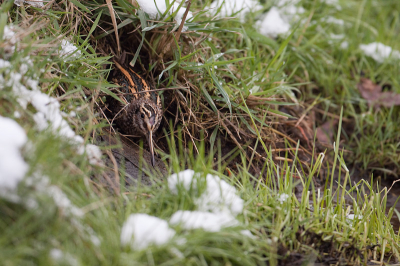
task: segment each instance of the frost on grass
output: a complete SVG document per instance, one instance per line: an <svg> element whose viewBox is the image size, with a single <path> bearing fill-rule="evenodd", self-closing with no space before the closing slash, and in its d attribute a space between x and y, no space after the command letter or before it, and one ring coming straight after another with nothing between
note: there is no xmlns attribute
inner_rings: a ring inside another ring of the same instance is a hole
<svg viewBox="0 0 400 266"><path fill-rule="evenodd" d="M208 174L205 179L206 185L205 189L199 197L194 200L198 211L177 211L171 218L170 222L175 225L179 224L187 230L200 228L207 231L216 232L221 230L221 228L240 225L240 224L235 217L242 212L244 203L242 199L236 195L236 188L228 184L228 183L216 176ZM200 174L189 169L176 174L171 175L168 179L168 185L171 192L176 194L179 192L178 188L181 187L187 190L196 189L200 180Z"/></svg>
<svg viewBox="0 0 400 266"><path fill-rule="evenodd" d="M12 119L3 117L0 116L0 186L0 195L4 196L13 191L17 188L19 182L23 179L29 168L27 164L24 160L20 152L20 150L26 142L27 138L25 132L19 124Z"/></svg>
<svg viewBox="0 0 400 266"><path fill-rule="evenodd" d="M163 14L168 10L167 6L165 2L167 0L137 0L137 2L142 10L146 13L148 14L151 19L156 19L160 18L162 14ZM184 14L186 10L186 8L183 4L179 9L180 4L176 0L175 2L171 1L169 2L173 4L172 5L168 11L168 15L170 15L176 12L174 20L175 19L178 25L180 25L182 21ZM194 17L193 16L192 12L189 11L186 18L186 22L187 21ZM187 31L187 27L183 27L183 31Z"/></svg>
<svg viewBox="0 0 400 266"><path fill-rule="evenodd" d="M362 44L361 43L360 48L367 56L371 57L376 61L380 63L382 63L387 59L391 58L396 60L400 59L400 52L396 50L394 50L390 47L378 42L372 42L374 43L366 44Z"/></svg>
<svg viewBox="0 0 400 266"><path fill-rule="evenodd" d="M62 137L66 137L79 146L78 151L79 154L87 153L90 163L97 165L101 165L101 153L99 149L94 147L94 145L84 145L84 139L80 136L76 135L75 133L63 118L59 102L54 98L40 91L38 80L30 77L26 74L29 68L33 68L33 63L29 57L25 57L18 72L9 70L11 63L0 58L0 67L8 77L6 81L4 76L0 73L0 89L4 89L6 87L11 87L14 95L22 108L26 109L29 103L38 111L32 116L39 130L44 130L49 129Z"/></svg>
<svg viewBox="0 0 400 266"><path fill-rule="evenodd" d="M304 13L305 11L303 7L299 6L299 0L280 0L276 2L276 6L274 6L264 15L263 19L257 21L256 26L260 33L268 37L276 38L279 35L284 35L289 33L291 28L291 24L296 22L300 19L300 15Z"/></svg>
<svg viewBox="0 0 400 266"><path fill-rule="evenodd" d="M166 243L175 235L175 231L171 229L166 221L156 217L145 214L131 214L128 218L123 225L121 232L121 244L124 246L129 246L133 249L139 250L147 248L150 244L158 245L162 245Z"/></svg>
<svg viewBox="0 0 400 266"><path fill-rule="evenodd" d="M234 16L239 18L241 22L244 22L246 14L250 12L255 12L262 9L262 5L260 5L259 1L253 0L217 0L212 2L210 6L210 10L213 15L217 15L221 17L230 17Z"/></svg>

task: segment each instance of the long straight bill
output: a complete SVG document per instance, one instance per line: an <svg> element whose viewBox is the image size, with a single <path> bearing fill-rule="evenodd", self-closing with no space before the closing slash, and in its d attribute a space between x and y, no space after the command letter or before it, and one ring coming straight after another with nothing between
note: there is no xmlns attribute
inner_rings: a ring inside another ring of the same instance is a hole
<svg viewBox="0 0 400 266"><path fill-rule="evenodd" d="M149 138L148 138L150 149L151 159L151 163L154 168L155 162L154 151L154 147L152 137L152 131L149 131Z"/></svg>

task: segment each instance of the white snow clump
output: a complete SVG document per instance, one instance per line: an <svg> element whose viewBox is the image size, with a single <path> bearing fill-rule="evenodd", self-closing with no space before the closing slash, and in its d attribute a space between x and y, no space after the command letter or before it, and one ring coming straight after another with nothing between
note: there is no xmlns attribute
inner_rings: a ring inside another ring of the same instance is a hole
<svg viewBox="0 0 400 266"><path fill-rule="evenodd" d="M152 244L158 245L162 245L166 243L175 235L175 231L171 229L166 221L156 217L145 214L139 214L131 214L128 218L123 225L121 232L121 244L124 246L130 245L132 249L141 250L146 248Z"/></svg>
<svg viewBox="0 0 400 266"><path fill-rule="evenodd" d="M262 9L262 5L260 5L259 1L253 0L216 0L211 3L210 8L211 13L215 15L219 10L218 16L223 17L230 17L234 15L238 17L242 23L243 21L244 23L246 14L250 12L255 12Z"/></svg>
<svg viewBox="0 0 400 266"><path fill-rule="evenodd" d="M280 0L276 2L277 5L273 7L265 14L263 19L256 22L256 27L260 33L268 37L275 38L279 35L288 34L290 31L291 23L295 22L300 19L300 14L305 12L304 8L297 6L299 4L299 0Z"/></svg>
<svg viewBox="0 0 400 266"><path fill-rule="evenodd" d="M30 5L34 7L41 8L44 6L43 0L34 0L30 1L24 0L15 0L14 3L15 5L19 6L25 3L26 4Z"/></svg>
<svg viewBox="0 0 400 266"><path fill-rule="evenodd" d="M0 194L2 195L8 192L12 192L16 189L19 182L23 179L29 168L27 164L24 160L20 152L20 150L27 141L26 133L20 125L12 119L0 116L0 179Z"/></svg>
<svg viewBox="0 0 400 266"><path fill-rule="evenodd" d="M184 228L189 230L199 228L207 231L216 232L225 227L236 226L240 224L235 217L236 216L243 211L244 202L240 197L236 195L236 189L223 180L216 176L209 174L205 178L206 184L206 190L194 201L197 207L197 211L177 211L171 218L170 222L175 225L179 224ZM196 189L198 185L200 174L193 171L193 170L188 169L177 174L171 175L168 179L169 188L171 192L177 194L178 192L178 187L181 186L188 191L191 188Z"/></svg>
<svg viewBox="0 0 400 266"><path fill-rule="evenodd" d="M148 14L151 19L158 19L160 16L166 12L167 8L165 1L166 0L136 0L140 7L144 12ZM169 9L168 14L172 14L178 10L178 11L175 16L175 19L177 23L177 25L180 25L182 21L186 8L184 5L179 8L179 4L177 0L176 2L174 2L172 7ZM189 20L194 17L193 16L192 12L188 12L185 22ZM187 31L187 27L183 26L183 31Z"/></svg>
<svg viewBox="0 0 400 266"><path fill-rule="evenodd" d="M366 44L362 44L359 46L362 51L368 56L373 58L376 62L383 63L386 59L390 58L395 59L400 59L400 52L396 50L394 50L390 47L378 42L372 42L374 43Z"/></svg>

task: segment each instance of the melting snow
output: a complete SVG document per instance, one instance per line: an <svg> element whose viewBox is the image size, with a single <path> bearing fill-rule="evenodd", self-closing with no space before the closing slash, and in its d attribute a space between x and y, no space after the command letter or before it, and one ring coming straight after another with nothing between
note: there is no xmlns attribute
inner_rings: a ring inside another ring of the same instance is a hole
<svg viewBox="0 0 400 266"><path fill-rule="evenodd" d="M394 50L390 47L378 42L374 42L366 45L364 44L360 44L360 48L366 55L371 57L376 61L380 63L383 63L386 59L390 58L395 59L400 59L400 52L396 50Z"/></svg>
<svg viewBox="0 0 400 266"><path fill-rule="evenodd" d="M180 210L173 214L169 222L174 225L180 224L184 228L188 230L201 228L206 231L214 232L218 232L224 227L234 226L238 226L239 222L231 215L226 213L213 213L201 211L182 211Z"/></svg>
<svg viewBox="0 0 400 266"><path fill-rule="evenodd" d="M73 57L78 57L81 55L81 51L73 44L67 40L62 40L61 44L61 48L59 51L59 55L61 56L65 56L72 55L73 53Z"/></svg>
<svg viewBox="0 0 400 266"><path fill-rule="evenodd" d="M26 4L30 5L34 7L41 8L44 6L43 1L44 0L25 1L27 0L15 0L14 3L15 5L19 6L25 3Z"/></svg>
<svg viewBox="0 0 400 266"><path fill-rule="evenodd" d="M283 204L283 202L285 202L289 197L289 195L284 193L280 194L279 195L278 201L281 203L279 204Z"/></svg>
<svg viewBox="0 0 400 266"><path fill-rule="evenodd" d="M345 22L343 20L332 17L328 17L321 20L321 21L332 24L335 24L340 26L344 26Z"/></svg>
<svg viewBox="0 0 400 266"><path fill-rule="evenodd" d="M9 72L9 78L6 82L1 74L0 77L0 89L4 89L4 86L12 87L14 94L17 98L18 103L26 110L28 103L31 103L37 111L33 116L37 127L40 131L49 128L54 132L57 133L61 136L68 138L80 145L78 152L82 155L86 150L90 163L98 165L102 165L101 158L101 153L97 146L91 145L83 146L84 141L82 137L75 134L68 124L63 118L60 109L60 105L57 100L40 91L37 80L24 76L28 68L33 66L33 62L26 56L25 61L20 68L20 73L14 72ZM0 68L9 68L10 62L0 59ZM22 84L22 80L32 89L30 90Z"/></svg>
<svg viewBox="0 0 400 266"><path fill-rule="evenodd" d="M256 25L259 29L259 32L264 35L267 36L274 38L281 34L285 34L289 32L290 30L290 24L282 18L279 9L273 6L265 16L263 20L257 21Z"/></svg>
<svg viewBox="0 0 400 266"><path fill-rule="evenodd" d="M70 254L68 253L65 254L64 252L59 249L53 248L55 249L50 250L49 255L57 265L66 265L75 266L80 265L80 264L77 259Z"/></svg>
<svg viewBox="0 0 400 266"><path fill-rule="evenodd" d="M187 170L182 171L177 174L176 173L171 175L168 179L168 185L171 192L175 194L178 194L178 187L181 186L188 191L189 191L192 185L194 189L195 188L197 187L197 181L195 177L195 172L191 169L187 169ZM196 175L197 179L199 175L199 174Z"/></svg>
<svg viewBox="0 0 400 266"><path fill-rule="evenodd" d="M125 222L122 228L121 233L121 244L124 246L130 245L132 249L136 249L139 250L144 249L151 244L162 245L166 243L175 235L175 231L169 227L166 221L156 217L145 214L131 214Z"/></svg>
<svg viewBox="0 0 400 266"><path fill-rule="evenodd" d="M199 210L204 211L210 211L216 213L224 212L225 213L231 213L235 216L243 211L243 200L236 195L236 188L230 185L226 182L218 177L208 174L206 177L207 184L207 188L203 193L195 202Z"/></svg>
<svg viewBox="0 0 400 266"><path fill-rule="evenodd" d="M175 225L179 224L186 229L192 229L201 228L207 231L216 232L225 227L240 225L235 216L242 212L244 203L242 199L236 195L236 188L228 184L228 183L216 176L209 174L205 178L206 184L206 190L194 201L197 207L198 211L177 211L171 218L170 223ZM168 179L169 190L177 195L178 192L178 187L180 186L187 190L196 188L201 175L189 169L176 174L171 175Z"/></svg>
<svg viewBox="0 0 400 266"><path fill-rule="evenodd" d="M167 9L167 7L165 1L167 0L137 0L137 2L142 10L146 13L148 14L151 19L158 19L161 13L161 15L165 13ZM180 9L179 6L180 5L177 0L176 2L174 2L172 6L168 12L168 14L172 14L178 10L178 11L175 16L175 19L178 25L180 25L187 7L182 6ZM189 11L187 15L186 20L187 21L193 18L192 12ZM187 30L187 27L183 27L183 31ZM172 2L171 0L170 3Z"/></svg>
<svg viewBox="0 0 400 266"><path fill-rule="evenodd" d="M243 208L243 200L235 194L237 189L218 177L209 174L205 177L207 182L206 189L199 198L195 200L195 202L199 210L204 211L210 211L216 213L222 212L229 213L236 215L242 212ZM192 185L193 188L197 188L197 182L196 178L200 177L199 173L196 173L192 170L189 169L176 174L171 175L168 179L169 190L177 195L179 185L183 186L188 191Z"/></svg>
<svg viewBox="0 0 400 266"><path fill-rule="evenodd" d="M24 177L28 170L28 166L21 155L20 150L27 140L25 132L19 124L10 118L0 117L0 186L0 194L3 194L11 190L11 191L16 189L18 184Z"/></svg>
<svg viewBox="0 0 400 266"><path fill-rule="evenodd" d="M255 12L262 9L262 5L260 5L259 1L253 0L217 0L212 2L210 6L212 14L216 14L219 10L218 16L225 17L237 16L241 22L245 22L245 17L248 12Z"/></svg>
<svg viewBox="0 0 400 266"><path fill-rule="evenodd" d="M275 38L281 34L286 34L290 32L291 23L296 21L300 18L299 14L301 14L305 12L304 8L300 6L296 6L299 4L299 0L281 0L276 3L277 5L273 7L267 12L262 20L257 21L256 26L261 34L270 37Z"/></svg>

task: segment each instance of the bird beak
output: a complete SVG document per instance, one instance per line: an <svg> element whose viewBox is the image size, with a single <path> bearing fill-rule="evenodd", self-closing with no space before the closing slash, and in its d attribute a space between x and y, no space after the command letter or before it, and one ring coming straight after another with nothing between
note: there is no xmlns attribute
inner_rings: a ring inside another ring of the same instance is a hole
<svg viewBox="0 0 400 266"><path fill-rule="evenodd" d="M153 140L152 137L153 133L150 129L149 134L148 140L149 144L151 157L151 164L154 168L155 163L154 150Z"/></svg>

